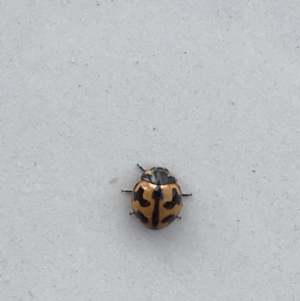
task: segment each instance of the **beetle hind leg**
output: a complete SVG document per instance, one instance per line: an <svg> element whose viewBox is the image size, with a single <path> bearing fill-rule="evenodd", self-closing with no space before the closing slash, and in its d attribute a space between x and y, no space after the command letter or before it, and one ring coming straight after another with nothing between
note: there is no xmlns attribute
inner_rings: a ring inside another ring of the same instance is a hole
<svg viewBox="0 0 300 301"><path fill-rule="evenodd" d="M126 189L122 189L121 192L133 193L132 192L134 191L132 190Z"/></svg>

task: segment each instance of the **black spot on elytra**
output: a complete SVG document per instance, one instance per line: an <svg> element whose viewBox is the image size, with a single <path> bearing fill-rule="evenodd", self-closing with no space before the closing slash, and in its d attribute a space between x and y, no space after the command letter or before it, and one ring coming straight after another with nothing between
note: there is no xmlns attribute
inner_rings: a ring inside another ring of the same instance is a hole
<svg viewBox="0 0 300 301"><path fill-rule="evenodd" d="M157 185L153 192L152 197L155 201L155 205L154 208L152 215L152 224L154 229L158 227L157 226L159 222L159 203L163 198L163 190L162 190L160 185Z"/></svg>
<svg viewBox="0 0 300 301"><path fill-rule="evenodd" d="M150 202L147 200L143 198L143 194L144 190L141 186L138 190L139 191L134 192L134 201L138 201L141 207L146 207L150 206Z"/></svg>
<svg viewBox="0 0 300 301"><path fill-rule="evenodd" d="M145 224L148 223L149 220L148 219L144 214L139 211L138 211L134 213L136 214L135 215L139 220L140 218L141 222Z"/></svg>
<svg viewBox="0 0 300 301"><path fill-rule="evenodd" d="M165 209L170 209L174 208L175 205L180 205L181 203L181 194L180 196L175 188L173 188L172 191L173 197L172 201L167 202L163 205Z"/></svg>
<svg viewBox="0 0 300 301"><path fill-rule="evenodd" d="M163 191L160 186L161 185L157 185L153 191L152 196L153 199L159 201L163 199Z"/></svg>
<svg viewBox="0 0 300 301"><path fill-rule="evenodd" d="M176 218L176 216L174 215L170 215L168 216L163 219L162 218L162 223L169 223L173 222Z"/></svg>

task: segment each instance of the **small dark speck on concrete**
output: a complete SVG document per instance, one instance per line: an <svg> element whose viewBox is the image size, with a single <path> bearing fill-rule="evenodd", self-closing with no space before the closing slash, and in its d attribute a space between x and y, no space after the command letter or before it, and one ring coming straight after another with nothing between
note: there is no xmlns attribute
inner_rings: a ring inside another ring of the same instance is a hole
<svg viewBox="0 0 300 301"><path fill-rule="evenodd" d="M119 180L117 179L119 178L115 177L111 179L110 182L111 183L113 184L117 182Z"/></svg>
<svg viewBox="0 0 300 301"><path fill-rule="evenodd" d="M240 220L237 220L237 222L240 222Z"/></svg>
<svg viewBox="0 0 300 301"><path fill-rule="evenodd" d="M236 103L232 102L232 106L233 105Z"/></svg>
<svg viewBox="0 0 300 301"><path fill-rule="evenodd" d="M81 87L81 85L78 85L78 87Z"/></svg>
<svg viewBox="0 0 300 301"><path fill-rule="evenodd" d="M254 173L257 171L253 170L251 171Z"/></svg>
<svg viewBox="0 0 300 301"><path fill-rule="evenodd" d="M153 131L156 131L156 129L157 128L153 127Z"/></svg>

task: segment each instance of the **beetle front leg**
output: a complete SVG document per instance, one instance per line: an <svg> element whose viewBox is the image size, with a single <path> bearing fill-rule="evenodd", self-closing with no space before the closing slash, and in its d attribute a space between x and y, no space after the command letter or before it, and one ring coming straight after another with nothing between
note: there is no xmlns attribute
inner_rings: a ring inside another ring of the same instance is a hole
<svg viewBox="0 0 300 301"><path fill-rule="evenodd" d="M144 172L146 169L144 168L139 164L136 165Z"/></svg>

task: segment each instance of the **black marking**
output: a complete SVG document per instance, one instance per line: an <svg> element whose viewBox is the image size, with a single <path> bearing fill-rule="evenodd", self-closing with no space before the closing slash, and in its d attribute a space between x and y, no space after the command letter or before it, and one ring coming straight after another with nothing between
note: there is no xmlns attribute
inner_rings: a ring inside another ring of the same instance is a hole
<svg viewBox="0 0 300 301"><path fill-rule="evenodd" d="M147 200L143 198L144 189L141 187L135 192L134 193L134 201L138 201L141 207L146 207L150 206L150 202Z"/></svg>
<svg viewBox="0 0 300 301"><path fill-rule="evenodd" d="M163 190L162 190L160 185L157 185L154 190L152 194L152 198L155 200L158 200L159 201L163 199Z"/></svg>
<svg viewBox="0 0 300 301"><path fill-rule="evenodd" d="M170 176L168 170L164 168L161 167L151 168L151 174L143 173L143 176L142 174L141 179L157 185L165 185L167 184L176 183L176 180L174 176Z"/></svg>
<svg viewBox="0 0 300 301"><path fill-rule="evenodd" d="M165 207L163 208L169 209L173 209L175 205L180 205L181 203L181 194L180 196L175 188L174 188L172 189L173 197L172 201L166 202L163 206Z"/></svg>
<svg viewBox="0 0 300 301"><path fill-rule="evenodd" d="M152 197L155 201L155 204L152 216L152 224L154 229L157 228L159 221L159 204L160 202L163 198L163 190L162 190L160 185L157 185L153 192Z"/></svg>
<svg viewBox="0 0 300 301"><path fill-rule="evenodd" d="M152 171L155 170L160 170L168 172L170 171L166 168L159 166L156 167L152 167L151 169Z"/></svg>
<svg viewBox="0 0 300 301"><path fill-rule="evenodd" d="M162 220L162 223L170 223L174 221L177 217L176 215L170 215L166 217Z"/></svg>
<svg viewBox="0 0 300 301"><path fill-rule="evenodd" d="M140 219L142 223L147 224L149 220L148 219L142 212L138 211L136 213L135 211L135 216L139 219Z"/></svg>

